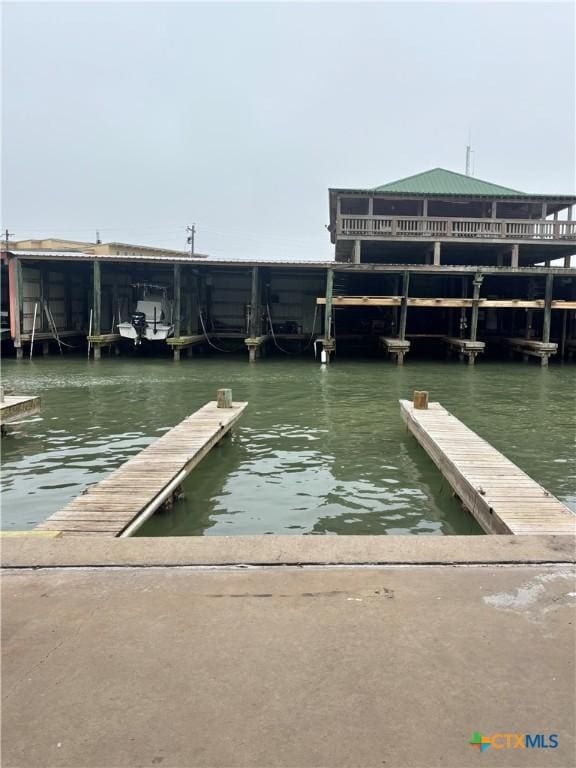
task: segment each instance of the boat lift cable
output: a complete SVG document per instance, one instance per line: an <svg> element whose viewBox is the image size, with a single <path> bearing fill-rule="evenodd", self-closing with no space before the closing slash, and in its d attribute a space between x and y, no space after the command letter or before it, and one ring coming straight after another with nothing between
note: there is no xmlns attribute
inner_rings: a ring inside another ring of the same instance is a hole
<svg viewBox="0 0 576 768"><path fill-rule="evenodd" d="M244 348L244 345L238 347L234 349L227 349L223 347L220 347L214 343L210 339L205 326L203 315L201 310L199 310L199 316L204 336L208 344L217 351L225 353L234 353L239 351Z"/></svg>
<svg viewBox="0 0 576 768"><path fill-rule="evenodd" d="M73 349L79 348L79 345L72 345L63 341L59 336L56 324L49 306L47 302L43 301L44 309L47 318L51 333L58 344L61 355L62 353L62 346L64 346Z"/></svg>
<svg viewBox="0 0 576 768"><path fill-rule="evenodd" d="M315 333L318 310L318 305L315 305L313 324L312 331L309 339L305 346L300 350L296 352L289 351L281 346L276 339L271 316L269 304L267 304L266 307L269 327L272 338L275 345L280 351L287 355L298 356L304 353L311 345L313 341Z"/></svg>

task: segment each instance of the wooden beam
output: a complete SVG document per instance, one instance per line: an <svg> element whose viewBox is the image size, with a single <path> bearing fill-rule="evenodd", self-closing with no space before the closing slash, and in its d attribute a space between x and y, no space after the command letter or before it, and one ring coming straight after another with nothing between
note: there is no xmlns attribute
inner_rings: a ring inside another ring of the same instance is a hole
<svg viewBox="0 0 576 768"><path fill-rule="evenodd" d="M385 306L400 307L402 302L402 295L396 296L381 296L377 297L359 296L333 297L331 305L340 307L377 306ZM428 308L469 308L473 307L474 298L458 298L450 297L424 298L408 297L407 302L408 306ZM544 299L492 299L478 298L478 307L484 309L492 308L499 309L543 309L545 305ZM576 309L576 301L552 300L550 309L571 310ZM318 297L316 301L317 305L325 305L326 301L325 297Z"/></svg>
<svg viewBox="0 0 576 768"><path fill-rule="evenodd" d="M435 241L434 243L433 258L433 264L436 266L440 265L441 261L440 262L441 254L441 244L439 241Z"/></svg>
<svg viewBox="0 0 576 768"><path fill-rule="evenodd" d="M545 291L545 300L542 339L542 343L550 343L551 312L551 308L553 291L553 274L548 274L546 278Z"/></svg>

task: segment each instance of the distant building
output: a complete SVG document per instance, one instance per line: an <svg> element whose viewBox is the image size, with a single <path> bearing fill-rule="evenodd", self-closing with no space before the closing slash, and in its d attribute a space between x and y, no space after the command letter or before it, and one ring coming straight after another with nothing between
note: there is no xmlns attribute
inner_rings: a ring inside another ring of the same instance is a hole
<svg viewBox="0 0 576 768"><path fill-rule="evenodd" d="M196 259L204 259L209 257L204 254L191 254L187 251L183 251L147 246L114 242L102 243L69 240L57 238L47 238L43 239L11 241L7 250L6 243L2 241L2 250L13 252L25 251L82 253L88 255L141 258L159 258L188 257Z"/></svg>

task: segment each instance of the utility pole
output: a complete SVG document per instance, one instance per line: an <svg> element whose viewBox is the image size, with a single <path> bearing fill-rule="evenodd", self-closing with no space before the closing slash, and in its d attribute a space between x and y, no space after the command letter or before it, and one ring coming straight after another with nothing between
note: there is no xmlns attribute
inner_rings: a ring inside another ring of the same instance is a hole
<svg viewBox="0 0 576 768"><path fill-rule="evenodd" d="M5 235L5 247L8 251L9 239L14 233L10 233L7 228L4 233Z"/></svg>
<svg viewBox="0 0 576 768"><path fill-rule="evenodd" d="M97 229L96 234L96 244L101 244L100 232Z"/></svg>
<svg viewBox="0 0 576 768"><path fill-rule="evenodd" d="M466 149L466 156L465 175L468 176L474 175L472 173L471 163L472 155L473 151L471 147L471 131L469 131L468 142Z"/></svg>
<svg viewBox="0 0 576 768"><path fill-rule="evenodd" d="M187 239L187 243L190 247L190 255L193 256L194 254L194 242L196 229L194 223L191 227L189 226L185 227L188 234Z"/></svg>

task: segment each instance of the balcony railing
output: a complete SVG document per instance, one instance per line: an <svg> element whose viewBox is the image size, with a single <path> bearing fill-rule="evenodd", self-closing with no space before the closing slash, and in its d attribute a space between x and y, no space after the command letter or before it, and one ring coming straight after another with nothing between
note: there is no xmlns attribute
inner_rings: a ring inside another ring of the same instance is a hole
<svg viewBox="0 0 576 768"><path fill-rule="evenodd" d="M343 215L339 217L338 235L383 238L422 238L426 239L449 238L527 240L576 240L576 221L479 219L460 219L429 217L397 217L360 215L352 216Z"/></svg>

